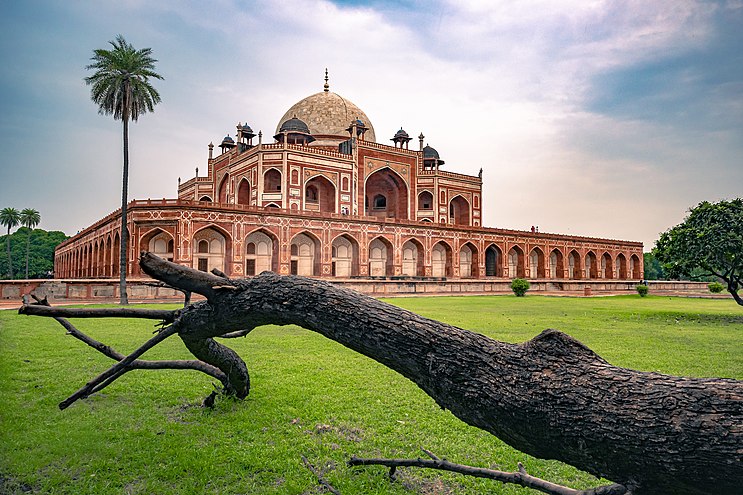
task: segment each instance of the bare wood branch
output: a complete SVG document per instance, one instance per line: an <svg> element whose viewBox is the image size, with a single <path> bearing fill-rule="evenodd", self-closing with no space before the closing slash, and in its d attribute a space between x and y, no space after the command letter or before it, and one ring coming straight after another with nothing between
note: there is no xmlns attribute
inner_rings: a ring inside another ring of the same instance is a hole
<svg viewBox="0 0 743 495"><path fill-rule="evenodd" d="M157 310L138 308L119 307L113 308L70 308L50 307L38 305L25 305L18 309L19 314L38 316L74 318L93 318L110 317L133 318L140 318L160 320L170 323L174 321L177 315L177 310Z"/></svg>
<svg viewBox="0 0 743 495"><path fill-rule="evenodd" d="M518 464L518 470L514 472L508 472L453 463L445 459L440 459L429 451L422 449L431 459L403 459L363 458L353 457L346 463L350 466L359 466L378 465L390 468L390 477L394 477L394 470L399 467L416 467L433 469L452 472L469 476L490 479L508 484L514 484L533 489L552 495L629 495L627 488L617 484L609 485L587 490L579 490L556 484L533 476L528 474L521 463Z"/></svg>
<svg viewBox="0 0 743 495"><path fill-rule="evenodd" d="M127 367L142 354L178 331L176 324L169 327L165 328L154 336L133 352L117 363L106 371L90 381L76 392L59 404L59 408L63 410L79 399L89 396L96 388L100 384L107 381L111 377L118 378ZM112 383L109 380L107 384Z"/></svg>
<svg viewBox="0 0 743 495"><path fill-rule="evenodd" d="M181 269L186 267L183 267L166 261L150 253L144 252L140 256L140 264L144 272L153 277L169 285L200 294L211 300L215 297L216 293L215 286L224 286L226 283L225 279L209 273L196 270L191 271Z"/></svg>
<svg viewBox="0 0 743 495"><path fill-rule="evenodd" d="M226 385L226 375L217 368L201 361L195 360L159 360L155 361L147 360L135 360L128 367L128 369L137 369L164 370L171 369L173 370L188 369L202 372L218 380ZM72 324L69 320L59 317L54 317L54 320L58 322L66 330L68 334L110 358L117 361L123 360L126 356L113 348L95 339L82 332ZM46 306L51 306L47 298L41 299L34 295L32 295L39 305Z"/></svg>
<svg viewBox="0 0 743 495"><path fill-rule="evenodd" d="M313 466L303 454L301 458L305 466L309 470L317 477L318 483L324 487L330 492L335 495L341 495L341 493L336 489L328 482L324 478L323 473Z"/></svg>

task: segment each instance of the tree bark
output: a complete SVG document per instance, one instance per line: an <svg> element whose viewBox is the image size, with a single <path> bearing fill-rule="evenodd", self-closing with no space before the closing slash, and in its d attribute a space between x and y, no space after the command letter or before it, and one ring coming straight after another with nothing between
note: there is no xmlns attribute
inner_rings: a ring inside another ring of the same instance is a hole
<svg viewBox="0 0 743 495"><path fill-rule="evenodd" d="M127 213L129 161L128 138L128 132L129 114L128 110L129 96L129 85L127 84L124 93L125 100L124 105L125 109L122 117L123 127L123 168L122 191L121 220L121 235L119 259L119 268L120 272L119 277L120 305L128 305L128 296L126 290L126 283L128 244Z"/></svg>

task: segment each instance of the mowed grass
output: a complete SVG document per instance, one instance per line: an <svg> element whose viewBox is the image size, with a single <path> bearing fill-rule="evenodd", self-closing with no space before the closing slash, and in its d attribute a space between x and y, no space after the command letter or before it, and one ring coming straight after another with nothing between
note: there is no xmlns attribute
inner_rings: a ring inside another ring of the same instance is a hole
<svg viewBox="0 0 743 495"><path fill-rule="evenodd" d="M253 390L246 401L221 399L213 411L199 406L213 386L209 377L193 371L133 371L97 395L59 412L58 403L113 362L67 335L54 320L16 315L14 311L0 311L0 493L111 494L170 494L201 493L248 494L320 494L315 477L301 463L302 454L325 473L325 478L344 494L515 494L538 493L489 481L419 470L399 470L399 481L391 484L383 468L346 468L345 461L351 456L418 457L422 446L455 462L512 470L520 460L531 474L579 489L605 483L560 462L534 459L509 447L491 435L468 426L440 408L411 382L373 361L319 335L296 327L261 327L245 338L226 341L244 358L251 372ZM389 302L424 315L512 343L528 340L546 328L556 328L574 336L614 364L637 369L700 377L715 376L743 379L743 310L729 300L717 300L630 296L597 298L478 296L472 297L399 298ZM111 320L76 320L78 328L124 352L131 351L152 335L153 321ZM190 358L176 336L144 355L149 358Z"/></svg>

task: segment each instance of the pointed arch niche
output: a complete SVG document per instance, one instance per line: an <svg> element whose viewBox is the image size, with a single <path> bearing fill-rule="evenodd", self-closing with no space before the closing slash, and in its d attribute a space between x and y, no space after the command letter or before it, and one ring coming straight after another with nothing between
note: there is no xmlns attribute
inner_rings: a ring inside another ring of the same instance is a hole
<svg viewBox="0 0 743 495"><path fill-rule="evenodd" d="M305 189L305 210L332 213L336 213L336 189L332 182L322 175L318 175L306 182Z"/></svg>
<svg viewBox="0 0 743 495"><path fill-rule="evenodd" d="M503 277L502 256L502 251L494 244L486 248L485 254L486 276L491 277Z"/></svg>
<svg viewBox="0 0 743 495"><path fill-rule="evenodd" d="M215 268L226 273L228 245L228 239L224 234L214 227L207 227L200 230L194 234L192 243L193 255L193 268L203 271L208 272Z"/></svg>
<svg viewBox="0 0 743 495"><path fill-rule="evenodd" d="M371 216L383 218L408 219L408 188L404 180L397 173L386 167L371 174L367 179L365 186L365 211L367 216Z"/></svg>
<svg viewBox="0 0 743 495"><path fill-rule="evenodd" d="M402 274L406 276L424 276L424 252L422 244L417 239L410 239L403 244L402 249Z"/></svg>
<svg viewBox="0 0 743 495"><path fill-rule="evenodd" d="M332 275L336 277L346 278L358 275L359 255L359 248L358 243L354 238L347 234L343 234L333 240L331 249L332 261Z"/></svg>
<svg viewBox="0 0 743 495"><path fill-rule="evenodd" d="M291 252L290 271L292 275L309 276L320 275L320 244L318 239L306 232L297 234L292 240L290 248Z"/></svg>
<svg viewBox="0 0 743 495"><path fill-rule="evenodd" d="M246 237L245 242L245 270L244 272L246 276L254 276L266 271L278 272L278 241L273 234L267 231L259 230L253 232Z"/></svg>
<svg viewBox="0 0 743 495"><path fill-rule="evenodd" d="M377 237L369 243L369 276L390 276L394 275L393 258L394 260L392 244L386 239L382 237Z"/></svg>

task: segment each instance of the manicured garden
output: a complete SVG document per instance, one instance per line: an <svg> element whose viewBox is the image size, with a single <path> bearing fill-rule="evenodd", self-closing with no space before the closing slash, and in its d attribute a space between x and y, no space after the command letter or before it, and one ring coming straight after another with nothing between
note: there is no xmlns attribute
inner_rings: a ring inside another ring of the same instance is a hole
<svg viewBox="0 0 743 495"><path fill-rule="evenodd" d="M510 448L491 435L468 426L444 411L409 381L394 372L319 335L296 327L261 327L245 338L227 341L244 358L251 372L252 392L246 401L221 399L213 410L199 406L214 387L205 375L190 371L133 371L102 392L61 412L56 404L110 365L111 361L67 335L59 324L48 319L17 316L14 311L0 311L0 493L67 493L71 494L198 493L284 494L316 493L317 478L302 464L302 454L325 473L325 478L343 494L516 494L530 491L489 481L417 470L399 470L399 481L391 484L383 468L346 468L345 461L352 456L417 457L421 446L456 462L513 471L520 460L531 474L579 489L603 483L563 463L535 459ZM615 365L643 370L700 377L713 376L743 379L743 311L730 300L627 296L596 298L525 297L509 296L402 298L389 301L412 311L509 342L528 340L546 328L557 328L577 338ZM129 352L152 335L153 321L112 320L76 320L78 328L121 351ZM176 337L151 350L145 358L189 358L188 352Z"/></svg>

